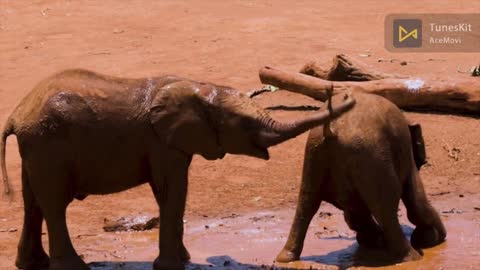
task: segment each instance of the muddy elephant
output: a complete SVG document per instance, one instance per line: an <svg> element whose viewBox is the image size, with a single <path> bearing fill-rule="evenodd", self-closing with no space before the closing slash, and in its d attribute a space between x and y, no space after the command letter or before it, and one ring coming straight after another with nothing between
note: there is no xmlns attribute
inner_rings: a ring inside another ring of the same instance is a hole
<svg viewBox="0 0 480 270"><path fill-rule="evenodd" d="M107 194L117 192L146 183L150 185L160 209L160 228L159 255L154 262L154 269L181 269L190 256L182 241L183 235L183 218L187 192L188 170L193 154L199 154L208 160L221 159L226 153L246 155L266 159L270 158L267 148L294 137L316 126L331 120L353 107L355 100L348 96L331 111L323 111L297 121L286 123L276 121L246 96L231 88L170 76L141 79L127 79L107 76L84 70L69 70L54 75L39 83L19 104L8 119L1 140L1 163L6 193L10 192L5 163L5 141L10 134L16 134L22 161L22 182L25 211L23 228L16 261L17 268L36 269L47 266L52 270L81 270L89 268L75 252L68 234L65 215L67 206L74 199L82 199L91 194ZM42 221L45 217L47 226L50 258L46 254L41 243Z"/></svg>
<svg viewBox="0 0 480 270"><path fill-rule="evenodd" d="M287 262L298 260L302 251L307 230L312 218L319 208L321 201L329 202L343 211L346 223L356 234L357 241L361 247L382 248L387 251L387 258L397 262L419 259L421 255L413 248L422 248L436 245L444 241L446 232L438 214L428 202L418 170L425 162L425 148L420 126L416 124L409 124L400 110L393 104L384 98L375 95L354 93L356 104L354 108L329 124L331 129L320 127L311 130L306 145L303 170L303 176L295 215L288 239L283 249L275 259L280 262ZM406 207L409 221L416 226L411 237L411 245L404 235L398 220L397 214L400 198Z"/></svg>

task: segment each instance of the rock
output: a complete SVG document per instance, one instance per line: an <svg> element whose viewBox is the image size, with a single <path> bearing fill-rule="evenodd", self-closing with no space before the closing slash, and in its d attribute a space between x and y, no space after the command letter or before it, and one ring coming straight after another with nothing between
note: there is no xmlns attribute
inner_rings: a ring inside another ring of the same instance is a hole
<svg viewBox="0 0 480 270"><path fill-rule="evenodd" d="M139 217L123 217L117 220L113 221L106 219L104 221L105 224L103 228L105 232L126 231L141 231L150 230L154 228L159 228L159 217L137 216Z"/></svg>

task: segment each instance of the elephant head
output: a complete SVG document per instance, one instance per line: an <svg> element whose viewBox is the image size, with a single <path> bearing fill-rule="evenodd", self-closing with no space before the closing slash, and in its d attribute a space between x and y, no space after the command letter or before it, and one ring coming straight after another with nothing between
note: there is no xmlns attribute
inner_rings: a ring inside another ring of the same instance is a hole
<svg viewBox="0 0 480 270"><path fill-rule="evenodd" d="M285 123L274 120L261 108L245 95L231 88L205 83L183 80L166 85L157 91L152 100L152 104L150 108L150 121L155 131L168 145L188 154L199 154L209 160L223 158L226 153L247 155L269 160L268 147L278 144L294 137L314 127L325 123L347 111L352 108L355 102L351 97L346 97L343 103L333 107L332 112L322 111L300 120Z"/></svg>

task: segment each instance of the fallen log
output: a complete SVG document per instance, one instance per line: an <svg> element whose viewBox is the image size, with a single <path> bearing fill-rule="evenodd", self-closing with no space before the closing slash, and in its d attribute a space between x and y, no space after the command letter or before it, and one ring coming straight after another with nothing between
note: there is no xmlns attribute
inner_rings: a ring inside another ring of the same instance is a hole
<svg viewBox="0 0 480 270"><path fill-rule="evenodd" d="M368 81L357 82L347 81L329 81L299 73L286 72L268 67L263 67L259 73L261 82L265 84L273 85L277 87L308 96L321 101L326 101L328 98L326 91L333 88L333 94L339 94L348 91L369 93L379 95L384 97L403 109L408 110L420 111L439 112L480 116L480 80L472 78L442 79L434 79L410 78L406 79L390 78Z"/></svg>
<svg viewBox="0 0 480 270"><path fill-rule="evenodd" d="M395 75L382 72L370 66L359 61L344 54L338 54L333 59L332 66L328 70L324 69L321 65L314 61L306 63L300 71L300 73L331 81L367 81L391 78L402 78L402 76Z"/></svg>

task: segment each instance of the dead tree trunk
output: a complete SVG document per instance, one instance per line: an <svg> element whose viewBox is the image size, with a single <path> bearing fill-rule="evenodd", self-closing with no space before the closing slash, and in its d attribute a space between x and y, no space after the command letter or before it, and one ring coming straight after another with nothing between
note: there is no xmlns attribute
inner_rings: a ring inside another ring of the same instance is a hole
<svg viewBox="0 0 480 270"><path fill-rule="evenodd" d="M300 73L331 81L367 81L391 78L403 78L400 76L379 71L372 67L343 54L338 54L333 59L333 63L329 70L324 69L321 65L314 61L307 63L300 71Z"/></svg>
<svg viewBox="0 0 480 270"><path fill-rule="evenodd" d="M346 81L329 81L298 73L290 73L267 67L260 69L260 79L262 83L276 86L280 88L306 95L318 100L325 101L327 100L326 90L333 88L333 94L343 93L347 91L369 93L379 95L384 97L403 109L420 111L441 112L480 116L480 80L472 78L465 78L438 80L414 78L403 79L395 78L388 78L369 81L358 82Z"/></svg>

